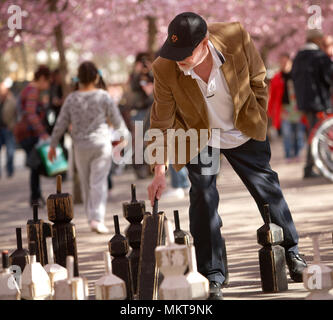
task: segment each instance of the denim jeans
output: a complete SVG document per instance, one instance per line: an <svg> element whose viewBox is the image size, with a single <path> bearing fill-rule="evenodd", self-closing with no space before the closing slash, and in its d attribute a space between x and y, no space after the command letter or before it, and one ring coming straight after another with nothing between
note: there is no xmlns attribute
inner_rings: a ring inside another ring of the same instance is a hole
<svg viewBox="0 0 333 320"><path fill-rule="evenodd" d="M203 174L203 168L212 167L206 160L206 154L212 155L217 150L215 163L219 166L219 156L221 152L224 155L234 170L247 188L254 199L262 216L264 213L264 204L269 204L271 217L272 222L280 226L283 230L284 236L284 240L281 244L285 249L286 253L298 253L298 235L289 209L281 190L277 173L273 171L270 165L271 152L268 139L265 141L258 141L251 139L249 141L238 147L230 149L217 149L210 147L206 147L206 152L202 151L196 158L196 163L189 163L186 165L191 183L191 188L189 193L190 199L189 218L190 216L190 231L193 236L197 259L198 271L208 278L211 281L224 282L226 271L223 260L224 249L220 229L222 226L222 219L218 213L219 195L216 185L216 179L218 171L211 174ZM246 208L246 202L243 207Z"/></svg>
<svg viewBox="0 0 333 320"><path fill-rule="evenodd" d="M171 176L171 182L172 188L188 188L190 185L188 179L188 173L186 167L184 167L179 171L178 172L174 169L172 165L170 165L169 168Z"/></svg>
<svg viewBox="0 0 333 320"><path fill-rule="evenodd" d="M12 176L14 173L14 155L16 146L15 139L13 133L9 130L5 128L0 128L0 177L1 175L1 149L4 144L6 147L6 164L7 176Z"/></svg>
<svg viewBox="0 0 333 320"><path fill-rule="evenodd" d="M40 178L39 171L36 169L30 169L30 200L38 200L41 195L40 182ZM38 137L29 137L21 142L20 144L26 153L27 158L28 157L30 153L38 142Z"/></svg>
<svg viewBox="0 0 333 320"><path fill-rule="evenodd" d="M288 158L297 157L300 151L304 145L304 127L302 123L298 122L299 123L294 123L287 120L283 120L281 126L283 141L285 153L285 157Z"/></svg>

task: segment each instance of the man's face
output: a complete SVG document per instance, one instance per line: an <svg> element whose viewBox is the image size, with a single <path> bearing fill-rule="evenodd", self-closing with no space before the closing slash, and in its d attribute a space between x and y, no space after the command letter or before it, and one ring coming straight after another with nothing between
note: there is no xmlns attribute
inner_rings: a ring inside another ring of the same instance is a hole
<svg viewBox="0 0 333 320"><path fill-rule="evenodd" d="M286 70L285 69L289 61L289 58L286 56L281 56L279 60L280 69L282 70Z"/></svg>
<svg viewBox="0 0 333 320"><path fill-rule="evenodd" d="M207 54L208 48L208 40L206 37L194 50L192 54L192 55L181 61L176 62L181 71L187 71L191 70L201 63L203 61Z"/></svg>

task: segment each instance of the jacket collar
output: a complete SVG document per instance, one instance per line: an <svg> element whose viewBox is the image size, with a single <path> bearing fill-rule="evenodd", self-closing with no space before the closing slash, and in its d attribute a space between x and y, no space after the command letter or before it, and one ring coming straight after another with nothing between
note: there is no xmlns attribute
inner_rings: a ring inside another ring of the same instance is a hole
<svg viewBox="0 0 333 320"><path fill-rule="evenodd" d="M210 32L210 39L222 63L221 68L229 88L230 94L232 98L235 110L238 114L239 104L239 84L235 66L233 54L228 53L226 45L219 38L214 36ZM206 104L205 100L197 83L197 81L186 75L180 70L176 63L175 63L178 74L178 84L183 90L187 97L193 104L205 123L209 128L209 123Z"/></svg>

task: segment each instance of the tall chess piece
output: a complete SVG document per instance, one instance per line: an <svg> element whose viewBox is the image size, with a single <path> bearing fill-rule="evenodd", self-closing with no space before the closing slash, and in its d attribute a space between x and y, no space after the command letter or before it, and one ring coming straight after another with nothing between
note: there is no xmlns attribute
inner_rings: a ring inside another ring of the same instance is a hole
<svg viewBox="0 0 333 320"><path fill-rule="evenodd" d="M288 289L288 285L286 271L286 266L285 251L283 247L278 245L284 241L282 228L271 222L271 220L268 203L264 207L264 220L265 224L257 230L257 242L264 247L259 250L259 256L260 270L262 289L265 292L280 292Z"/></svg>
<svg viewBox="0 0 333 320"><path fill-rule="evenodd" d="M109 242L109 250L112 257L113 257L112 262L112 266L113 274L117 276L123 280L126 284L127 300L133 300L133 291L132 274L130 261L127 255L129 248L128 241L120 232L119 222L118 215L114 215L114 220L115 234Z"/></svg>
<svg viewBox="0 0 333 320"><path fill-rule="evenodd" d="M129 257L131 265L133 288L135 294L137 290L137 282L141 242L142 226L141 222L145 213L145 201L137 201L136 196L136 189L134 183L131 186L131 192L132 198L130 203L127 202L123 203L123 211L124 217L131 223L125 231L125 235L132 249Z"/></svg>
<svg viewBox="0 0 333 320"><path fill-rule="evenodd" d="M74 256L74 276L79 277L79 272L77 250L75 225L70 222L74 216L72 195L66 193L62 193L61 188L62 180L61 175L57 175L57 190L56 194L53 194L48 197L47 201L48 219L54 223L52 226L53 236L52 235L55 262L65 268L67 263L67 256Z"/></svg>

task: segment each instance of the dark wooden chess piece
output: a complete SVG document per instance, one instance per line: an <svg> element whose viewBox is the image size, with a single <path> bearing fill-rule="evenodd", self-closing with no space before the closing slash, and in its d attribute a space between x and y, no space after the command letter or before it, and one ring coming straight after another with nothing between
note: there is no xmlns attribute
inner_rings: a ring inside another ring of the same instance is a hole
<svg viewBox="0 0 333 320"><path fill-rule="evenodd" d="M9 259L10 265L18 265L21 269L22 273L26 265L29 261L29 251L23 248L22 243L22 229L20 228L16 228L16 232L17 248L10 256Z"/></svg>
<svg viewBox="0 0 333 320"><path fill-rule="evenodd" d="M66 268L66 260L67 256L74 256L74 276L79 278L79 272L77 251L76 236L75 225L70 222L73 218L73 203L71 194L61 192L61 175L57 175L57 193L49 196L47 200L48 217L50 221L55 222L52 226L52 239L54 252L55 262L56 263Z"/></svg>
<svg viewBox="0 0 333 320"><path fill-rule="evenodd" d="M123 203L123 211L124 217L131 223L125 231L125 235L132 249L129 257L131 265L134 295L137 291L137 282L139 262L142 227L141 221L142 221L145 211L145 201L137 201L136 196L136 189L134 183L131 186L131 192L132 198L130 203L127 202Z"/></svg>
<svg viewBox="0 0 333 320"><path fill-rule="evenodd" d="M264 204L264 220L265 224L257 230L257 242L264 247L259 250L259 257L261 281L263 292L280 292L288 289L288 283L286 273L286 266L285 251L283 247L278 244L283 243L283 229L277 225L271 222L271 219L269 209L269 204Z"/></svg>
<svg viewBox="0 0 333 320"><path fill-rule="evenodd" d="M38 219L38 204L33 204L33 219L28 220L27 225L27 237L29 243L33 241L36 243L36 256L37 262L41 262L41 265L45 265L48 263L47 254L46 237L52 236L51 224L45 223L42 219Z"/></svg>
<svg viewBox="0 0 333 320"><path fill-rule="evenodd" d="M115 234L109 242L109 250L112 257L113 257L112 262L112 266L113 274L117 276L123 280L126 284L127 300L133 300L133 291L132 274L130 261L126 254L129 252L129 247L127 239L120 233L119 222L118 215L114 215L114 220Z"/></svg>
<svg viewBox="0 0 333 320"><path fill-rule="evenodd" d="M178 210L174 210L174 216L175 226L175 230L173 231L176 245L177 244L186 245L190 245L191 239L191 237L189 233L182 230L181 229L180 227L179 212Z"/></svg>
<svg viewBox="0 0 333 320"><path fill-rule="evenodd" d="M158 202L155 198L153 209L153 213L146 212L144 216L142 231L140 255L138 275L138 300L156 300L158 296L158 287L162 280L156 263L155 254L155 248L164 243L164 224L165 216L164 212L158 212Z"/></svg>

